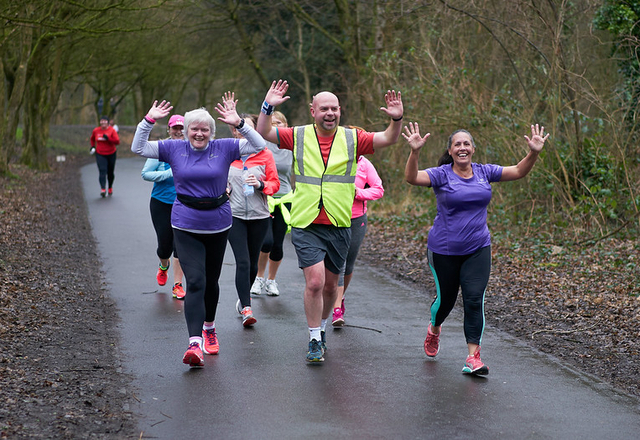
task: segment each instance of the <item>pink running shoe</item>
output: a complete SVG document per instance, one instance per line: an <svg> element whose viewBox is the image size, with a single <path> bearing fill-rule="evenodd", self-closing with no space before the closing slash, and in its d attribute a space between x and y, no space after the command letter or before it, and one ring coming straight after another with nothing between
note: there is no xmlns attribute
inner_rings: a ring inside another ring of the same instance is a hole
<svg viewBox="0 0 640 440"><path fill-rule="evenodd" d="M427 335L424 342L424 348L425 354L429 357L435 357L439 352L439 338L440 334L435 334L432 330L433 327L430 322L427 331Z"/></svg>
<svg viewBox="0 0 640 440"><path fill-rule="evenodd" d="M342 327L345 323L343 312L341 308L334 308L333 313L332 321L332 325L336 327Z"/></svg>
<svg viewBox="0 0 640 440"><path fill-rule="evenodd" d="M215 329L205 330L203 329L202 335L203 339L203 345L202 349L205 354L212 355L217 355L219 352L219 344L216 333Z"/></svg>
<svg viewBox="0 0 640 440"><path fill-rule="evenodd" d="M478 347L473 355L468 356L462 371L465 374L484 375L488 375L489 371L488 367L482 363L480 356L480 347Z"/></svg>
<svg viewBox="0 0 640 440"><path fill-rule="evenodd" d="M192 367L199 367L204 366L204 356L202 350L197 342L192 342L189 346L188 350L185 353L183 357L183 363L187 364Z"/></svg>

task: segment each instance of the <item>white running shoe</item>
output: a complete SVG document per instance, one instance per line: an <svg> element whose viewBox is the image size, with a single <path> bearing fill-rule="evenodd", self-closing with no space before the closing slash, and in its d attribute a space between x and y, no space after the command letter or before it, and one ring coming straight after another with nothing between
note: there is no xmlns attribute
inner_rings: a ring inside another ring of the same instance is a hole
<svg viewBox="0 0 640 440"><path fill-rule="evenodd" d="M265 287L265 279L261 277L256 277L250 290L250 294L260 295Z"/></svg>
<svg viewBox="0 0 640 440"><path fill-rule="evenodd" d="M272 296L279 296L280 293L277 284L275 280L267 279L265 283L265 290L267 295Z"/></svg>
<svg viewBox="0 0 640 440"><path fill-rule="evenodd" d="M240 314L242 314L242 308L243 308L240 300L238 299L236 303L236 311Z"/></svg>

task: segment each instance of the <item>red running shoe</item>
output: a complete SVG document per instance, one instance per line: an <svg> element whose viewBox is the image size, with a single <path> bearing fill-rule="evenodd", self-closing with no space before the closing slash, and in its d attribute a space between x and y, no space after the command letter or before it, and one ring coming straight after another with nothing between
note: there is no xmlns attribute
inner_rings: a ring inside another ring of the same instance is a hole
<svg viewBox="0 0 640 440"><path fill-rule="evenodd" d="M203 346L202 348L204 353L210 355L215 355L219 353L219 344L216 333L215 329L205 330L203 329L202 335L203 339Z"/></svg>
<svg viewBox="0 0 640 440"><path fill-rule="evenodd" d="M101 189L100 195L103 199L106 195L106 191L105 189Z"/></svg>
<svg viewBox="0 0 640 440"><path fill-rule="evenodd" d="M204 356L202 350L197 342L194 342L189 345L188 349L185 353L183 357L183 363L190 365L192 367L199 367L204 366Z"/></svg>
<svg viewBox="0 0 640 440"><path fill-rule="evenodd" d="M440 333L436 334L432 331L433 325L432 327L431 322L428 327L427 334L424 343L424 348L425 354L429 357L434 357L438 354L439 350L439 339Z"/></svg>
<svg viewBox="0 0 640 440"><path fill-rule="evenodd" d="M183 300L186 294L182 286L182 283L175 283L172 290L173 298L175 298L179 300Z"/></svg>
<svg viewBox="0 0 640 440"><path fill-rule="evenodd" d="M160 265L157 274L157 279L158 285L163 286L166 284L168 278L167 274L168 268L169 270L169 265L165 268L164 269L162 265Z"/></svg>
<svg viewBox="0 0 640 440"><path fill-rule="evenodd" d="M108 195L111 196L113 195L113 190L114 189L110 188L108 190Z"/></svg>

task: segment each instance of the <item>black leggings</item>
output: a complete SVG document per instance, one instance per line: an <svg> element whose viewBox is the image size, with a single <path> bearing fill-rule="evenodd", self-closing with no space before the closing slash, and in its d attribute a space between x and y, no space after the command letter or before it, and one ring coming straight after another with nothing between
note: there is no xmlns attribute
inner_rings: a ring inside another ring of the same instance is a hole
<svg viewBox="0 0 640 440"><path fill-rule="evenodd" d="M204 322L214 322L219 298L219 279L222 267L228 234L228 230L212 234L200 234L174 229L174 235L176 247L181 257L180 262L187 284L187 289L184 304L184 312L190 337L197 336L202 336L202 327Z"/></svg>
<svg viewBox="0 0 640 440"><path fill-rule="evenodd" d="M103 155L96 153L95 155L97 164L99 171L99 182L101 189L105 189L108 179L108 187L111 188L113 187L114 177L115 179L114 173L116 161L116 153L109 155Z"/></svg>
<svg viewBox="0 0 640 440"><path fill-rule="evenodd" d="M173 253L175 258L179 258L175 249L173 229L171 225L171 220L172 204L168 204L152 197L150 200L150 210L152 221L157 237L157 256L161 259L169 259Z"/></svg>
<svg viewBox="0 0 640 440"><path fill-rule="evenodd" d="M236 264L235 282L238 295L243 307L251 306L250 291L251 285L255 279L258 269L258 261L261 247L266 233L269 226L269 218L254 220L243 220L233 216L233 225L229 232L228 239L234 253Z"/></svg>
<svg viewBox="0 0 640 440"><path fill-rule="evenodd" d="M262 246L261 252L269 253L269 259L273 261L281 261L283 257L283 243L288 227L282 215L280 205L275 207L275 208L265 237ZM292 208L290 203L286 205L288 209Z"/></svg>
<svg viewBox="0 0 640 440"><path fill-rule="evenodd" d="M491 269L491 247L487 246L479 249L473 254L459 256L455 255L443 255L428 251L428 258L430 267L434 276L437 291L437 295L431 306L431 323L435 326L441 325L448 316L455 304L459 289L461 289L464 307L464 332L467 343L481 344L485 324L484 311L484 299Z"/></svg>

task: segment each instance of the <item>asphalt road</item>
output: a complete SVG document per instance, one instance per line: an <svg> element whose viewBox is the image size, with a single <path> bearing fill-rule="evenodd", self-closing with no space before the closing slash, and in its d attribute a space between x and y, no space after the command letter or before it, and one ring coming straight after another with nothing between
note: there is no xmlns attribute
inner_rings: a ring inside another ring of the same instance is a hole
<svg viewBox="0 0 640 440"><path fill-rule="evenodd" d="M482 359L491 369L486 379L461 374L466 352L459 311L449 318L443 328L440 353L436 361L428 360L422 349L431 294L393 280L384 273L358 265L346 299L346 328L328 331L326 362L312 366L305 362L308 339L302 296L304 281L288 237L278 279L281 297L253 296L253 309L258 321L252 329L244 329L235 308L234 263L230 247L226 251L216 325L220 342L220 355L206 356L204 369L191 369L181 362L188 340L182 302L172 299L170 283L160 288L154 280L158 262L155 252L155 238L148 207L152 184L141 179L142 157L117 160L114 197L100 199L96 164L82 168L82 180L92 226L102 258L107 288L119 306L121 349L125 370L133 377L129 392L138 404L131 410L139 414L140 438L282 439L315 438L374 439L634 439L640 434L640 402L589 376L584 375L494 329L487 328L483 344Z"/></svg>

